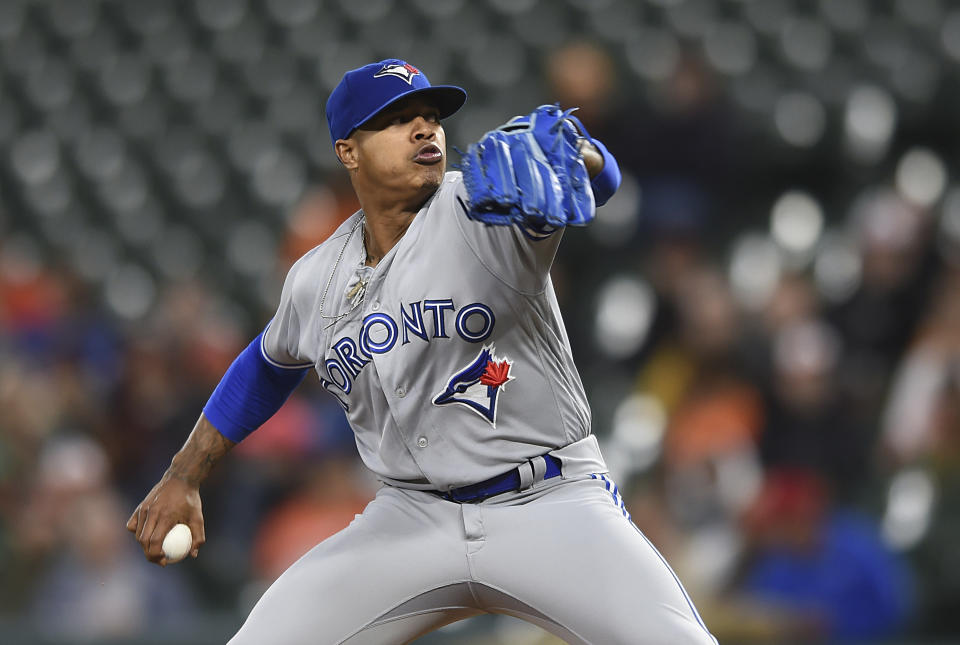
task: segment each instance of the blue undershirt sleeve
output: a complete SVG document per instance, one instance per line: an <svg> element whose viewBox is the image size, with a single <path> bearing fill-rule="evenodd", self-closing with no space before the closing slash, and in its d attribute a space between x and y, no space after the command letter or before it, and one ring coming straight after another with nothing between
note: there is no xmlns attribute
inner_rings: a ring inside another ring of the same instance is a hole
<svg viewBox="0 0 960 645"><path fill-rule="evenodd" d="M604 160L604 164L603 168L599 174L591 180L591 185L593 189L595 202L598 207L606 203L619 187L622 179L621 172L616 160L603 143L595 139L591 139L591 143L596 146L599 151L602 155Z"/></svg>
<svg viewBox="0 0 960 645"><path fill-rule="evenodd" d="M309 367L284 368L272 364L263 356L261 348L262 331L238 356L231 365L203 408L204 415L221 434L232 441L239 442L268 420L283 404L309 371Z"/></svg>

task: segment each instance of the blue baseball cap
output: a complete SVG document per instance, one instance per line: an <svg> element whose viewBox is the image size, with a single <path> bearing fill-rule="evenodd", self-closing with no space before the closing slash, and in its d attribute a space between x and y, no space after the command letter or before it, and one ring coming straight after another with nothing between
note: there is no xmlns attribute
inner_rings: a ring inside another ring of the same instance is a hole
<svg viewBox="0 0 960 645"><path fill-rule="evenodd" d="M441 119L452 115L464 104L467 94L462 88L448 85L432 86L424 73L405 61L398 59L386 59L347 72L332 92L326 104L326 114L332 142L349 137L353 131L391 104L400 99L414 94L426 97L438 107Z"/></svg>

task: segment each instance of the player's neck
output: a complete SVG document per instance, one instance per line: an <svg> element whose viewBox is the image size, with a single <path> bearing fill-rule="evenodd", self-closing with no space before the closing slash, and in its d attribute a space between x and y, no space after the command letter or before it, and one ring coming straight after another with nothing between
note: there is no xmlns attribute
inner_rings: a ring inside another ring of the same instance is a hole
<svg viewBox="0 0 960 645"><path fill-rule="evenodd" d="M376 266L379 262L401 239L418 211L403 210L387 213L381 211L372 213L364 209L365 222L364 226L363 237L366 253L365 265Z"/></svg>
<svg viewBox="0 0 960 645"><path fill-rule="evenodd" d="M420 196L408 203L393 201L386 203L364 196L359 199L365 218L364 243L367 255L366 264L374 267L400 240L423 205L435 191L435 189L424 197Z"/></svg>

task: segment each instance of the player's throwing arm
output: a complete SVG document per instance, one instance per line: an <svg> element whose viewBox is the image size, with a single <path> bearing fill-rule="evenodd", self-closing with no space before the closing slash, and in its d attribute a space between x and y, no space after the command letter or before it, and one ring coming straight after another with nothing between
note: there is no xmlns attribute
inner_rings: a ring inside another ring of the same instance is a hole
<svg viewBox="0 0 960 645"><path fill-rule="evenodd" d="M236 444L220 434L202 414L194 429L183 447L175 456L165 474L132 513L126 526L136 537L147 559L162 566L177 560L164 552L164 543L168 533L178 524L186 524L192 539L188 552L193 557L197 557L200 548L205 542L204 524L199 491L199 487L215 463Z"/></svg>

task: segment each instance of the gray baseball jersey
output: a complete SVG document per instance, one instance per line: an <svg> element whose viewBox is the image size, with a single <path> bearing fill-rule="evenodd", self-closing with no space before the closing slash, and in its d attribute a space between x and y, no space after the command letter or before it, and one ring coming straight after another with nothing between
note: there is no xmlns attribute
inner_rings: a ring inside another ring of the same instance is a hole
<svg viewBox="0 0 960 645"><path fill-rule="evenodd" d="M265 593L230 644L397 645L448 623L483 612L504 613L523 618L576 645L716 645L675 574L631 521L615 483L611 481L590 428L589 408L573 360L548 272L563 231L545 235L515 227L489 227L465 217L465 190L459 173L449 173L392 250L372 269L363 266L362 213L349 218L330 239L300 259L288 274L277 313L263 337L262 353L274 364L293 368L314 366L324 387L347 412L363 460L386 484L350 526L314 548L290 568ZM521 489L463 505L429 491L477 483L515 468L530 458L531 468L520 473ZM561 477L544 478L545 452L560 460Z"/></svg>
<svg viewBox="0 0 960 645"><path fill-rule="evenodd" d="M482 481L511 469L527 459L584 439L590 432L590 411L572 356L549 274L562 230L545 237L513 227L490 227L465 217L465 189L459 173L450 172L392 250L371 270L363 267L365 256L358 213L347 220L332 237L299 260L289 272L276 315L263 337L263 352L275 365L314 365L326 390L340 402L354 430L362 461L379 477L394 484L446 489ZM362 274L370 274L363 299L355 308L346 295Z"/></svg>

